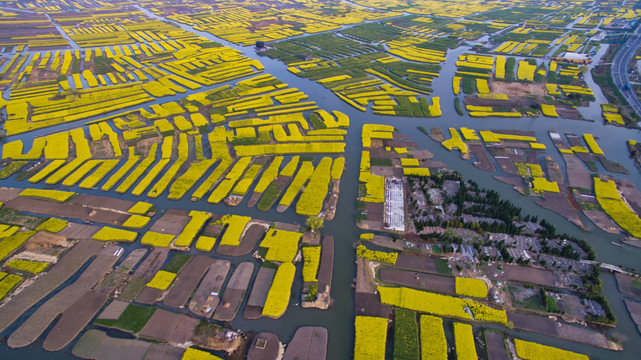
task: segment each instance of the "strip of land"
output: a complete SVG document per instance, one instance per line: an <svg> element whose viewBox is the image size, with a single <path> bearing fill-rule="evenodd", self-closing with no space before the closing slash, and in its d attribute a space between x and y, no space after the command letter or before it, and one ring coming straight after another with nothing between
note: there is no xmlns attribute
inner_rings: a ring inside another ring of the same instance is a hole
<svg viewBox="0 0 641 360"><path fill-rule="evenodd" d="M74 283L68 286L49 299L42 305L7 339L7 346L14 348L24 347L36 341L40 336L54 320L54 319L85 294L101 279L111 271L113 266L120 257L122 253L122 248L115 246L106 246L98 255L91 264L80 276Z"/></svg>
<svg viewBox="0 0 641 360"><path fill-rule="evenodd" d="M0 308L0 332L2 332L27 310L45 297L68 279L75 273L92 257L98 254L104 244L101 242L90 240L83 240L76 245L49 271L28 287L13 296L10 301Z"/></svg>

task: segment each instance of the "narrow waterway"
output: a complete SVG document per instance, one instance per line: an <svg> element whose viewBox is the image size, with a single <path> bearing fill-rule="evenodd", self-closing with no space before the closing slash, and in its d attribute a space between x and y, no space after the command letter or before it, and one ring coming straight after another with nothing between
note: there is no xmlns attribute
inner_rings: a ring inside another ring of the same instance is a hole
<svg viewBox="0 0 641 360"><path fill-rule="evenodd" d="M58 31L69 44L73 50L81 50L81 48L62 28L56 21L54 21L48 13L44 14L54 27L55 26Z"/></svg>

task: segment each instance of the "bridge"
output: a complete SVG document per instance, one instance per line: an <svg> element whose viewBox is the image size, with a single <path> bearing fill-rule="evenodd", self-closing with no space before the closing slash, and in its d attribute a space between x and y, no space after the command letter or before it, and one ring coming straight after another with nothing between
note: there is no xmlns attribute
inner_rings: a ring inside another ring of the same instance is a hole
<svg viewBox="0 0 641 360"><path fill-rule="evenodd" d="M605 263L601 263L596 261L586 260L579 261L583 264L595 265L595 264L599 266L599 269L605 270L609 270L611 272L615 272L630 276L636 276L636 274L625 270L619 266L614 265Z"/></svg>
<svg viewBox="0 0 641 360"><path fill-rule="evenodd" d="M613 40L621 40L629 38L631 36L640 35L637 33L631 32L629 33L613 33L605 35L602 40L604 41Z"/></svg>

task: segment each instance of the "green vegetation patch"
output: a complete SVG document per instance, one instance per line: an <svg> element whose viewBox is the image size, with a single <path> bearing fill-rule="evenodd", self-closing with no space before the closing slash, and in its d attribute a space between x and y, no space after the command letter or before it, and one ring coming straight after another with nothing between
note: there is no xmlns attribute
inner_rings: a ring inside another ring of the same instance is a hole
<svg viewBox="0 0 641 360"><path fill-rule="evenodd" d="M455 37L449 36L451 37L444 37L432 39L423 43L415 45L420 48L431 50L442 51L446 52L449 49L454 48L459 44L459 39Z"/></svg>
<svg viewBox="0 0 641 360"><path fill-rule="evenodd" d="M4 224L24 226L28 228L33 229L37 227L41 224L46 221L46 218L20 214L20 212L14 209L6 208L0 208L0 223Z"/></svg>
<svg viewBox="0 0 641 360"><path fill-rule="evenodd" d="M378 23L368 23L350 28L342 31L343 34L346 34L367 42L378 42L383 41L392 40L401 35L401 31L393 27L385 25Z"/></svg>
<svg viewBox="0 0 641 360"><path fill-rule="evenodd" d="M451 270L448 266L448 264L447 260L443 259L436 259L436 264L438 273L446 275L451 275Z"/></svg>
<svg viewBox="0 0 641 360"><path fill-rule="evenodd" d="M0 179L5 179L21 169L29 163L26 161L12 161L11 163L0 170Z"/></svg>
<svg viewBox="0 0 641 360"><path fill-rule="evenodd" d="M307 56L326 59L332 59L375 52L381 50L377 46L366 44L344 37L340 37L330 33L325 33L273 43L274 49L267 50L266 54L273 58L277 58L283 61L287 64L300 61Z"/></svg>
<svg viewBox="0 0 641 360"><path fill-rule="evenodd" d="M278 198L282 192L279 187L279 184L275 183L271 183L266 190L260 200L256 208L261 211L267 211L271 208Z"/></svg>
<svg viewBox="0 0 641 360"><path fill-rule="evenodd" d="M392 166L392 160L388 158L372 158L370 162L371 166Z"/></svg>
<svg viewBox="0 0 641 360"><path fill-rule="evenodd" d="M461 106L460 100L457 96L454 101L455 109L458 114L462 116L464 115L464 113Z"/></svg>
<svg viewBox="0 0 641 360"><path fill-rule="evenodd" d="M147 281L145 278L139 277L135 277L131 279L131 280L123 291L118 297L120 300L129 301L133 301L146 285Z"/></svg>
<svg viewBox="0 0 641 360"><path fill-rule="evenodd" d="M416 312L410 310L399 308L395 308L394 340L394 360L413 360L420 359L418 333L418 327L416 319Z"/></svg>
<svg viewBox="0 0 641 360"><path fill-rule="evenodd" d="M476 89L475 87L476 85L475 80L474 78L464 77L462 80L462 89L465 94L471 94L475 93Z"/></svg>
<svg viewBox="0 0 641 360"><path fill-rule="evenodd" d="M182 253L177 253L163 269L164 270L168 272L177 273L181 270L184 265L191 259L191 255L184 254Z"/></svg>
<svg viewBox="0 0 641 360"><path fill-rule="evenodd" d="M96 319L95 324L131 332L135 334L141 331L155 312L157 308L153 307L148 307L130 304L124 311L117 320L109 319Z"/></svg>

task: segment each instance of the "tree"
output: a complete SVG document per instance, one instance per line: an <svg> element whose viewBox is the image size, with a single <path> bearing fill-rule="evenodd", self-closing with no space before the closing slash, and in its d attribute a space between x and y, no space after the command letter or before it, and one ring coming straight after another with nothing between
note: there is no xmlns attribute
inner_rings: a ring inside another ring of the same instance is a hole
<svg viewBox="0 0 641 360"><path fill-rule="evenodd" d="M313 216L311 216L307 218L305 223L307 227L310 231L315 232L324 226L324 220L321 218Z"/></svg>

